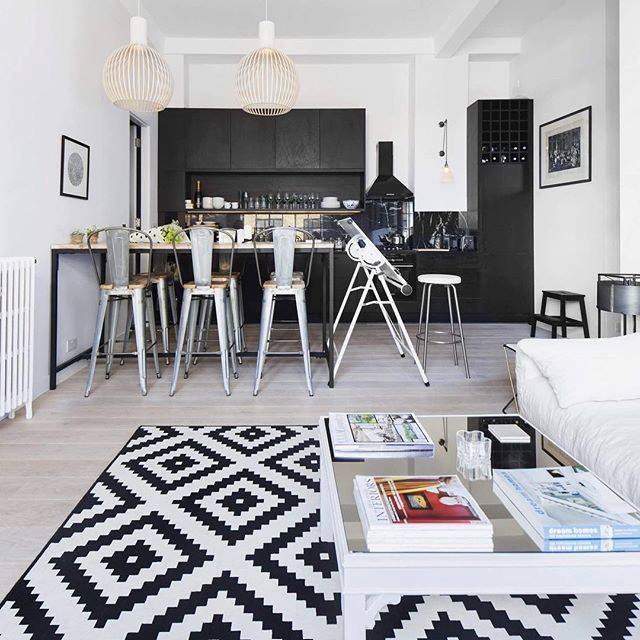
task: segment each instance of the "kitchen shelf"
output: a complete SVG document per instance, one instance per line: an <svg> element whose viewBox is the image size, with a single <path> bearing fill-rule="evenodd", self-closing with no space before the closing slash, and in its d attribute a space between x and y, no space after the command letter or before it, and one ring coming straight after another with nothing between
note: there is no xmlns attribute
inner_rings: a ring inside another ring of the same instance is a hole
<svg viewBox="0 0 640 640"><path fill-rule="evenodd" d="M226 209L189 209L184 211L184 213L194 215L208 215L245 214L258 214L283 215L320 214L329 215L333 214L346 215L361 213L363 212L363 208L351 209L342 208L328 209Z"/></svg>

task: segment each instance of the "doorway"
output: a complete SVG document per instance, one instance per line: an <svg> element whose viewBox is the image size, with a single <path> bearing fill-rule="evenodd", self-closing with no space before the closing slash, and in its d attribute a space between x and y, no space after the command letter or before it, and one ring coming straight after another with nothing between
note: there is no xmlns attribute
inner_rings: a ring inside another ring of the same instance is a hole
<svg viewBox="0 0 640 640"><path fill-rule="evenodd" d="M129 228L141 229L142 223L142 126L134 121L130 121L130 200L129 223Z"/></svg>

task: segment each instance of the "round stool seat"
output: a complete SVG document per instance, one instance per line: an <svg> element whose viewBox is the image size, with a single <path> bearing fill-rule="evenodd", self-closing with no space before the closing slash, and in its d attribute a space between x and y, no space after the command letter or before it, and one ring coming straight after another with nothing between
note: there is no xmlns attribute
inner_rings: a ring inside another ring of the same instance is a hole
<svg viewBox="0 0 640 640"><path fill-rule="evenodd" d="M461 278L460 276L445 274L423 274L418 276L418 282L425 284L442 285L456 285L461 283Z"/></svg>

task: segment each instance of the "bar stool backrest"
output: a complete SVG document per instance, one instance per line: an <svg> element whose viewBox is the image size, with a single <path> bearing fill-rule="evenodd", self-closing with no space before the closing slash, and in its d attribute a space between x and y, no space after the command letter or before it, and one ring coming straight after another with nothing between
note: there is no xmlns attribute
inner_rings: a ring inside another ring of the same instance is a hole
<svg viewBox="0 0 640 640"><path fill-rule="evenodd" d="M93 254L92 239L97 238L100 233L104 233L107 251L107 266L111 282L115 288L125 288L129 285L130 273L129 269L130 261L130 234L134 232L144 234L149 244L149 263L153 258L153 242L151 237L145 232L135 229L124 227L107 227L95 231L87 236L88 249L93 262L99 286L102 284L100 274ZM150 272L147 281L147 286L150 286Z"/></svg>
<svg viewBox="0 0 640 640"><path fill-rule="evenodd" d="M233 258L235 243L231 233L222 229L217 229L201 225L185 228L184 232L190 240L193 271L196 287L210 287L212 273L214 241L216 234L223 234L229 238L231 249L231 256L229 262L229 277L231 277L233 266ZM176 242L174 237L173 244L173 249L179 277L181 284L184 285L176 248ZM228 243L225 242L223 246L226 248Z"/></svg>
<svg viewBox="0 0 640 640"><path fill-rule="evenodd" d="M272 240L273 246L275 280L277 288L290 288L292 284L294 264L296 236L300 234L311 239L312 243L310 256L307 264L306 285L308 285L311 273L311 269L315 247L315 236L304 229L288 226L280 226L267 229L258 233L253 240L258 276L261 286L263 285L260 269L256 243L260 241L265 242Z"/></svg>

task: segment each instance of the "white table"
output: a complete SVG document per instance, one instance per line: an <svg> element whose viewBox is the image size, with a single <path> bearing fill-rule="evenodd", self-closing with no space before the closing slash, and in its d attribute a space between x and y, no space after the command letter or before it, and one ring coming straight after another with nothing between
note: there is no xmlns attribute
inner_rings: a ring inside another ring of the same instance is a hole
<svg viewBox="0 0 640 640"><path fill-rule="evenodd" d="M404 595L458 595L624 593L640 593L640 552L563 553L547 553L540 551L493 492L491 481L464 482L492 522L494 529L494 551L474 553L367 553L353 497L352 480L355 475L429 475L455 472L455 432L462 428L482 426L488 418L447 417L419 417L435 442L444 439L446 447L436 444L436 456L432 459L412 459L355 461L333 461L325 419L320 419L319 432L321 448L321 539L335 543L341 585L344 640L365 640L366 629L373 627L376 614L386 604L396 602ZM541 448L541 437L532 427L525 425L533 436L530 451L537 466L558 466ZM513 422L513 416L498 416L494 421Z"/></svg>

